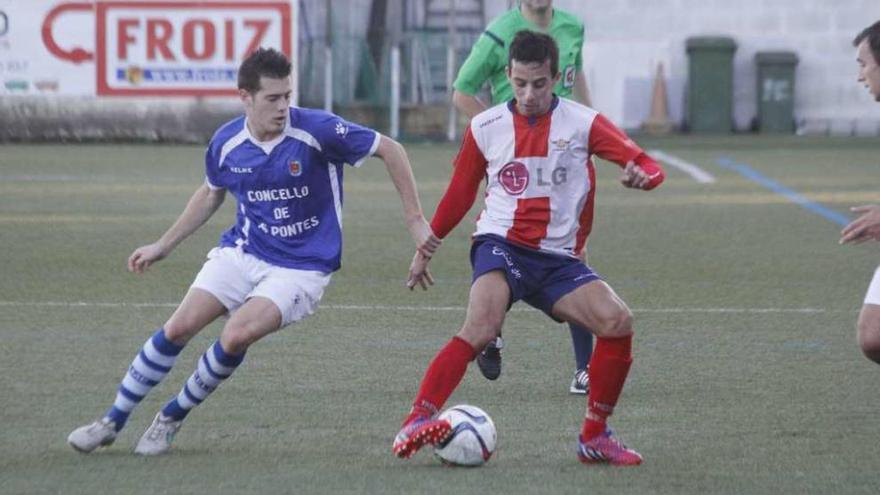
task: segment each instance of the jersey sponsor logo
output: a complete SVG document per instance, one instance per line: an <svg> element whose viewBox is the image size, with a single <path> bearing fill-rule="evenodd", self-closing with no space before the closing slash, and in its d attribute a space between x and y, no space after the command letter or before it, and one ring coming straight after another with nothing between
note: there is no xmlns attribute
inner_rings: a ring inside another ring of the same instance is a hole
<svg viewBox="0 0 880 495"><path fill-rule="evenodd" d="M229 169L232 173L241 174L249 174L253 172L252 168L248 167L244 167L230 166Z"/></svg>
<svg viewBox="0 0 880 495"><path fill-rule="evenodd" d="M564 68L563 86L566 88L571 88L574 86L576 73L574 65L569 65Z"/></svg>
<svg viewBox="0 0 880 495"><path fill-rule="evenodd" d="M504 165L498 174L498 181L506 192L511 195L518 195L525 191L529 183L529 172L527 168L523 163L516 161L511 161Z"/></svg>
<svg viewBox="0 0 880 495"><path fill-rule="evenodd" d="M291 176L298 177L302 175L302 165L299 161L295 160L291 160L288 165L288 169Z"/></svg>
<svg viewBox="0 0 880 495"><path fill-rule="evenodd" d="M269 227L269 234L275 237L287 238L299 235L318 226L320 222L317 216L313 216L300 221L295 222L285 225Z"/></svg>
<svg viewBox="0 0 880 495"><path fill-rule="evenodd" d="M301 199L307 197L309 194L309 189L307 185L300 188L289 188L262 190L250 190L245 193L249 202L264 202L297 199Z"/></svg>
<svg viewBox="0 0 880 495"><path fill-rule="evenodd" d="M537 184L540 186L561 185L567 182L567 169L563 167L557 167L551 170L549 177L545 178L544 175L544 168L538 167L536 171L537 173Z"/></svg>

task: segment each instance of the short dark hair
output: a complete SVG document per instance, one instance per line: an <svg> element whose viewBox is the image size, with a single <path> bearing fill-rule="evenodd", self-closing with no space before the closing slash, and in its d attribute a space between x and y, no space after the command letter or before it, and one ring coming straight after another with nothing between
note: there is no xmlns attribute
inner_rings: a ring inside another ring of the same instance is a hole
<svg viewBox="0 0 880 495"><path fill-rule="evenodd" d="M549 59L551 72L554 77L558 74L559 66L559 52L557 44L552 37L546 34L527 30L520 30L514 37L510 45L509 52L508 66L514 61L525 63L536 63L541 64Z"/></svg>
<svg viewBox="0 0 880 495"><path fill-rule="evenodd" d="M873 54L875 61L880 65L880 21L878 21L873 24L862 31L853 39L853 46L857 46L861 44L861 42L867 39L867 43Z"/></svg>
<svg viewBox="0 0 880 495"><path fill-rule="evenodd" d="M238 88L246 91L250 93L255 93L259 91L260 87L260 77L267 77L275 79L279 79L287 77L291 74L292 65L288 58L281 52L272 48L266 48L260 47L246 58L239 67L238 74Z"/></svg>

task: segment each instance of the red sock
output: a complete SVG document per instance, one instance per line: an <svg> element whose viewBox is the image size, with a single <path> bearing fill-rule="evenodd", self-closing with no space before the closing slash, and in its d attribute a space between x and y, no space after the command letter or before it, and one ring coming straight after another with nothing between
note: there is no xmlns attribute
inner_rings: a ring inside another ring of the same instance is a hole
<svg viewBox="0 0 880 495"><path fill-rule="evenodd" d="M595 349L592 356L589 368L590 374L590 389L587 405L590 418L585 419L581 435L584 440L590 439L605 431L607 417L611 415L620 395L632 362L631 346L632 336L621 338L597 338Z"/></svg>
<svg viewBox="0 0 880 495"><path fill-rule="evenodd" d="M425 373L411 411L405 421L404 425L419 417L431 416L437 413L461 381L466 371L469 362L475 358L477 351L467 342L456 336L451 339L435 356Z"/></svg>

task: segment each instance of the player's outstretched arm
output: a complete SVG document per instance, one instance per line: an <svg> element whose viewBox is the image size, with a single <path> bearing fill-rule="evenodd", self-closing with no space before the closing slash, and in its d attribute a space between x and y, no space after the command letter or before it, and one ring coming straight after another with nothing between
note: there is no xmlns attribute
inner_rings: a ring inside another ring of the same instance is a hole
<svg viewBox="0 0 880 495"><path fill-rule="evenodd" d="M851 211L861 214L860 216L848 224L841 232L840 244L845 244L849 243L858 244L870 240L880 240L880 205L864 205L851 208Z"/></svg>
<svg viewBox="0 0 880 495"><path fill-rule="evenodd" d="M136 273L142 273L151 265L167 256L181 242L194 232L207 221L220 206L225 198L225 189L211 189L207 184L203 184L194 192L184 210L172 226L156 242L137 248L130 256L127 263L129 271Z"/></svg>
<svg viewBox="0 0 880 495"><path fill-rule="evenodd" d="M652 158L647 154L621 130L601 114L597 114L590 129L589 142L589 149L599 157L613 162L621 166L624 170L620 180L625 187L646 190L652 190L661 184L665 177L662 167Z"/></svg>
<svg viewBox="0 0 880 495"><path fill-rule="evenodd" d="M438 205L431 223L431 227L435 235L442 239L457 225L474 203L481 181L485 175L486 161L475 142L469 127L465 135L462 146L456 159L452 178L443 197ZM432 255L421 251L417 251L411 264L407 285L411 290L418 284L425 290L434 283L433 279L427 267Z"/></svg>
<svg viewBox="0 0 880 495"><path fill-rule="evenodd" d="M417 189L410 162L402 145L394 140L382 135L375 155L379 157L384 161L390 176L402 200L407 226L416 245L416 249L428 257L432 256L441 243L440 239L435 236L423 213L418 196Z"/></svg>

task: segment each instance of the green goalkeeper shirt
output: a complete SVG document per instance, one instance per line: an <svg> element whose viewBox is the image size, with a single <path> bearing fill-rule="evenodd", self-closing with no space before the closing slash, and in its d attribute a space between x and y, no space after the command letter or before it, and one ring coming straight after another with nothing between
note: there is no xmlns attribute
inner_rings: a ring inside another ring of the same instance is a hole
<svg viewBox="0 0 880 495"><path fill-rule="evenodd" d="M476 95L487 80L491 85L492 105L513 99L513 91L506 74L509 45L518 31L526 29L546 33L552 36L558 45L560 58L559 65L562 77L554 89L557 95L567 97L572 93L576 74L582 69L582 48L584 36L584 27L582 22L573 15L558 9L554 9L551 24L546 31L532 24L523 17L518 7L493 20L474 45L459 71L453 87L460 92L471 96Z"/></svg>

